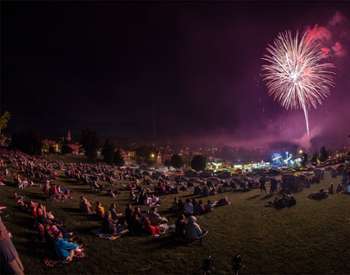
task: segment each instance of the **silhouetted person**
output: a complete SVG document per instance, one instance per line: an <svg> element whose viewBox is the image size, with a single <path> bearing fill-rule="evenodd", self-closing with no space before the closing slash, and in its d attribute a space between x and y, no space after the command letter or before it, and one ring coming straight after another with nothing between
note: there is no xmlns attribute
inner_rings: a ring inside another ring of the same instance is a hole
<svg viewBox="0 0 350 275"><path fill-rule="evenodd" d="M241 254L238 254L234 256L232 260L232 270L234 275L238 275L240 270L242 267L242 259L240 255Z"/></svg>

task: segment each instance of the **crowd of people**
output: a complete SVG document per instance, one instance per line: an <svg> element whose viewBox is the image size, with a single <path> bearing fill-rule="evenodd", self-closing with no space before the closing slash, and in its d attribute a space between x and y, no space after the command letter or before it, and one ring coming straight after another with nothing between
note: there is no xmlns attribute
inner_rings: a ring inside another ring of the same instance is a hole
<svg viewBox="0 0 350 275"><path fill-rule="evenodd" d="M68 230L63 223L63 222L56 218L53 212L48 210L44 204L27 199L24 196L14 193L14 198L18 207L31 215L32 221L31 228L36 231L39 241L45 245L48 253L44 259L46 264L50 265L56 261L61 261L65 263L71 262L75 258L81 258L85 256L84 251L84 245L76 234ZM48 254L51 251L55 251L55 253ZM47 259L53 259L51 261Z"/></svg>
<svg viewBox="0 0 350 275"><path fill-rule="evenodd" d="M291 207L296 204L293 193L318 183L323 179L325 169L314 169L300 173L256 174L252 173L222 177L218 175L200 176L196 175L192 177L151 170L128 167L116 167L100 163L93 164L83 163L66 163L62 161L50 161L41 157L31 157L19 152L6 150L1 152L0 165L0 185L8 184L15 187L14 198L17 206L31 216L33 223L29 226L37 232L38 240L47 246L47 251L55 251L55 260L67 263L76 258L85 257L85 248L78 236L69 230L55 215L53 211L48 211L45 202L33 200L24 196L26 188L37 188L48 200L63 201L74 198L73 192L63 184L59 184L59 177L63 177L73 185L86 185L94 195L95 201L90 200L85 194L80 196L79 207L81 213L100 222L98 235L114 240L127 234L132 235L150 235L155 238L165 235L173 236L175 240L190 243L196 240L202 243L203 238L209 233L199 225L198 217L212 211L217 207L231 205L228 195L215 200L206 197L232 192L247 192L253 189L261 190L259 193L275 195L272 201L265 205L277 208ZM314 199L322 199L331 194L339 193L350 194L350 166L343 165L336 168L330 166L329 171L333 178L341 177L340 183L335 186L331 184L328 189L323 189L309 196ZM169 211L177 218L173 221L159 212L159 208L163 206L163 197L169 195L175 196ZM119 199L122 192L129 193L129 200L124 210L119 207ZM110 205L105 205L97 198L103 194L112 197ZM51 265L52 261L46 261L46 265Z"/></svg>

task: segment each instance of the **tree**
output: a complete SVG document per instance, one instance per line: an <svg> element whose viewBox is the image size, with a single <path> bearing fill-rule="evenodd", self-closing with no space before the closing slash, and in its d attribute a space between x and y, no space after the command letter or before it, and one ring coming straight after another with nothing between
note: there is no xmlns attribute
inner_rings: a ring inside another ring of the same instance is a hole
<svg viewBox="0 0 350 275"><path fill-rule="evenodd" d="M73 148L69 147L67 140L64 140L62 144L61 151L62 154L70 154L72 153L72 149Z"/></svg>
<svg viewBox="0 0 350 275"><path fill-rule="evenodd" d="M164 162L164 165L169 168L172 164L171 165L171 160L170 159L166 159Z"/></svg>
<svg viewBox="0 0 350 275"><path fill-rule="evenodd" d="M207 158L201 155L196 155L192 158L191 163L191 168L197 171L201 171L205 170L207 163Z"/></svg>
<svg viewBox="0 0 350 275"><path fill-rule="evenodd" d="M137 148L136 149L136 159L139 164L140 162L140 164L145 162L150 165L154 163L156 160L156 155L155 151L156 151L153 147L147 146L141 146Z"/></svg>
<svg viewBox="0 0 350 275"><path fill-rule="evenodd" d="M114 160L115 149L115 145L108 139L107 138L103 146L102 151L103 158L106 163L112 164Z"/></svg>
<svg viewBox="0 0 350 275"><path fill-rule="evenodd" d="M2 130L6 128L11 117L11 114L10 113L6 111L3 115L0 116L0 132L1 134Z"/></svg>
<svg viewBox="0 0 350 275"><path fill-rule="evenodd" d="M177 154L173 154L171 158L171 166L173 166L173 167L178 169L182 167L184 164L182 157L183 156L181 156Z"/></svg>
<svg viewBox="0 0 350 275"><path fill-rule="evenodd" d="M114 152L114 160L113 160L115 165L119 166L123 166L125 163L125 162L120 150L118 150Z"/></svg>
<svg viewBox="0 0 350 275"><path fill-rule="evenodd" d="M320 150L319 159L322 163L323 162L327 160L329 156L329 152L326 150L325 146L322 146Z"/></svg>
<svg viewBox="0 0 350 275"><path fill-rule="evenodd" d="M33 155L41 155L43 146L41 137L37 132L33 131L24 131L16 133L12 136L12 138L10 146L11 148L20 150L28 154Z"/></svg>
<svg viewBox="0 0 350 275"><path fill-rule="evenodd" d="M81 135L80 142L82 145L85 151L85 155L86 155L88 159L92 159L93 160L97 158L97 152L99 144L99 140L96 132L92 130L88 129L84 129L86 130L82 130Z"/></svg>

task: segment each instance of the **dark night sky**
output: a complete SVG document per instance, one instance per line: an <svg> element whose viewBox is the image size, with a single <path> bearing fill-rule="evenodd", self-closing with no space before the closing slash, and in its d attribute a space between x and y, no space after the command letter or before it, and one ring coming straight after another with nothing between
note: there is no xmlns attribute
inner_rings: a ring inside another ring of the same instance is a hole
<svg viewBox="0 0 350 275"><path fill-rule="evenodd" d="M272 41L278 33L287 29L302 30L307 26L326 23L338 11L350 18L350 3L287 4L269 3L177 3L84 3L80 2L42 3L2 3L1 29L3 106L14 115L9 129L35 128L45 135L63 135L68 127L76 133L82 128L94 128L103 135L138 137L152 136L152 109L156 120L158 137L186 136L232 136L238 138L252 138L260 134L261 129L284 127L291 128L285 122L295 117L302 125L301 129L294 137L304 131L302 117L298 112L287 112L269 98L260 76L261 57L265 52L266 45ZM311 114L311 124L335 107L349 100L349 81L345 74L337 71L337 84L329 101ZM338 70L349 71L349 61L347 56L339 63ZM349 111L343 111L341 129L350 120ZM323 131L323 136L334 137L327 131ZM343 132L332 131L339 137Z"/></svg>

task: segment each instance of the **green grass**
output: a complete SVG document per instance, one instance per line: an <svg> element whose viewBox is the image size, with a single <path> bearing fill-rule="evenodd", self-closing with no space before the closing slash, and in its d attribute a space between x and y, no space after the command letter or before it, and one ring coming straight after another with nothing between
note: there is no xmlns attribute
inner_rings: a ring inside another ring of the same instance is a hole
<svg viewBox="0 0 350 275"><path fill-rule="evenodd" d="M199 218L199 222L209 233L202 246L195 244L187 246L177 245L167 238L155 240L147 236L133 237L127 236L115 241L102 240L91 234L90 229L97 226L99 222L91 221L77 211L79 204L79 195L84 192L89 199L99 200L108 206L113 200L106 196L90 194L86 186L73 184L63 179L58 180L73 190L74 199L70 201L49 203L48 209L53 210L58 218L64 220L68 228L78 232L87 246L87 258L62 267L48 268L42 264L43 251L36 248L37 244L31 240L33 236L30 217L27 213L23 213L16 208L12 197L15 187L0 187L0 202L7 205L8 209L2 216L14 236L14 242L25 266L27 274L197 274L203 259L209 255L214 257L217 274L230 274L230 259L237 252L241 252L245 266L241 274L350 274L350 196L339 194L334 195L325 200L317 201L307 199L308 194L328 185L332 182L338 183L339 179L332 179L327 175L323 182L295 195L297 200L297 205L289 209L278 210L264 207L267 200L256 190L245 193L225 193L232 200L232 205L219 208ZM43 197L37 187L24 190L25 195L37 200ZM162 197L161 212L169 208L174 196ZM120 201L122 211L127 201L128 193L124 192ZM209 198L211 199L222 197L222 195Z"/></svg>

